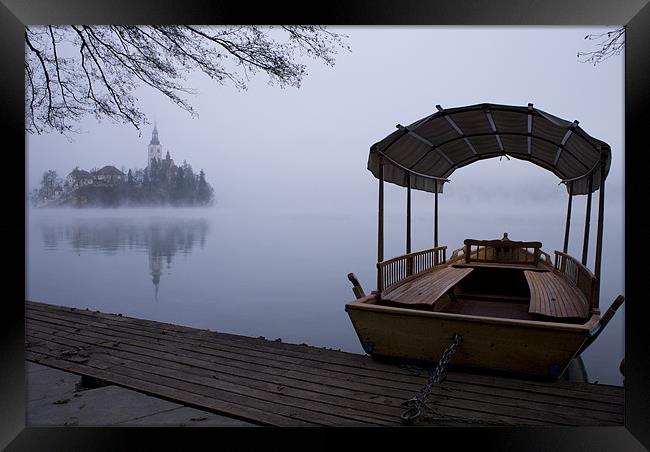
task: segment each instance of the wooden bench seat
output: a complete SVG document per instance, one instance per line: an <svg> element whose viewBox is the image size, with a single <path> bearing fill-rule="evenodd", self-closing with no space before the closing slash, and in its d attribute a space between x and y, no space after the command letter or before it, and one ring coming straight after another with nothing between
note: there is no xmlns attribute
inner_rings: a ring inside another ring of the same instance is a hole
<svg viewBox="0 0 650 452"><path fill-rule="evenodd" d="M524 271L530 290L530 297L529 314L542 316L551 319L586 319L589 314L589 305L587 300L580 290L576 286L560 275L553 272L546 272Z"/></svg>
<svg viewBox="0 0 650 452"><path fill-rule="evenodd" d="M526 271L547 272L549 271L549 267L547 267L540 265L535 266L531 264L527 265L523 264L496 263L488 262L479 262L473 261L469 263L454 263L452 267L461 268L495 268L499 269L522 270Z"/></svg>
<svg viewBox="0 0 650 452"><path fill-rule="evenodd" d="M436 269L419 277L405 283L383 294L381 298L396 303L414 305L432 305L443 295L475 269L471 268L457 268L450 266Z"/></svg>

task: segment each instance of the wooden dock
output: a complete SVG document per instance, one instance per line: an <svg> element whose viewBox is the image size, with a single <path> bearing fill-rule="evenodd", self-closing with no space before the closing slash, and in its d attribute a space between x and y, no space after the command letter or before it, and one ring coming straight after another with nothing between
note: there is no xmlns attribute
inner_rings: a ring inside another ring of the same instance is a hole
<svg viewBox="0 0 650 452"><path fill-rule="evenodd" d="M26 301L26 360L100 380L186 405L263 425L280 426L403 426L400 417L405 409L401 404L415 395L426 381L426 371L419 376L400 366L378 362L367 356L302 345L298 345L216 332L98 312ZM430 410L415 425L532 425L599 426L624 424L624 391L622 387L560 381L552 383L456 372L449 372L445 381L434 386L429 401Z"/></svg>

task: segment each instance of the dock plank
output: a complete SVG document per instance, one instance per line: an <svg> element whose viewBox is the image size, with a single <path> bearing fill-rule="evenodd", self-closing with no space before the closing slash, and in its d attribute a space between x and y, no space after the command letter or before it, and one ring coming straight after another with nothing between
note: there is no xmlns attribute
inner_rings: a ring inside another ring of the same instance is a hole
<svg viewBox="0 0 650 452"><path fill-rule="evenodd" d="M516 379L488 379L484 376L467 374L460 374L465 382L469 378L482 385L487 381L494 387L505 386L509 388L525 388L531 397L537 394L529 390L531 386L535 387L543 393L551 395L556 394L563 398L577 398L573 401L592 400L596 403L604 402L609 403L618 403L622 406L621 388L611 388L619 391L612 393L599 393L607 390L607 386L601 385L586 385L578 383L571 383L571 388L565 388L562 382L551 383L533 382L526 382L523 387ZM370 360L364 359L376 365L380 365L383 370L401 371L401 375L393 372L379 374L363 367L351 367L336 365L330 363L315 361L306 366L299 366L301 370L314 373L318 375L323 372L330 375L345 376L349 373L352 377L346 379L353 380L365 376L371 377L371 382L382 386L417 390L424 380L405 374L397 366L389 366ZM208 351L209 355L224 357L236 361L244 359L258 365L278 366L283 362L276 360L274 355L270 361L269 356L245 349L231 349L227 351L212 349ZM180 340L179 345L185 349L184 353L194 353L194 348ZM97 332L100 327L98 323L92 323L93 329ZM145 337L139 339L156 342L154 338ZM448 379L454 380L456 373L450 373ZM587 390L574 393L573 389L581 390L584 386ZM61 326L61 321L50 319L58 325ZM126 330L142 334L150 334L134 330ZM368 358L363 356L348 354L357 358ZM268 344L281 345L277 342L267 343ZM304 347L293 347L304 351ZM169 336L161 336L165 339ZM28 312L28 316L33 315Z"/></svg>
<svg viewBox="0 0 650 452"><path fill-rule="evenodd" d="M208 410L246 420L255 420L255 423L262 425L283 426L311 426L315 424L287 417L273 415L262 410L258 410L235 404L224 402L220 400L166 386L153 383L147 380L142 380L115 373L110 373L104 370L39 353L27 350L25 356L28 361L63 370L77 374L89 376L101 380L109 381L114 384L172 401L179 401L189 406L196 407L202 407Z"/></svg>
<svg viewBox="0 0 650 452"><path fill-rule="evenodd" d="M471 408L475 410L481 407L485 408L485 403L499 405L504 407L493 406L489 409L491 414L496 414L500 412L519 415L523 419L543 421L560 425L590 425L593 421L585 419L578 422L574 418L570 418L551 412L546 412L548 407L541 404L523 400L514 400L493 395L477 394L466 394L464 388L444 385L447 388L434 388L433 394L437 396L438 403L444 406L452 399L452 407L458 407L458 402L464 399L471 403ZM388 402L394 404L391 411L380 417L375 413L365 411L365 416L390 422L397 418L403 410L396 406L410 394L405 392L401 394L401 399L394 399ZM209 376L215 376L206 369L188 369L179 364L171 363L165 363L165 367L172 367L193 374ZM111 356L132 356L134 361L143 362L143 357L121 350L111 354ZM594 418L612 422L623 422L619 417L605 413ZM61 338L57 338L55 342L70 346L83 344ZM336 405L340 403L340 399L328 399L324 399ZM378 405L364 407L370 411L377 411ZM569 414L580 415L577 411L568 408ZM219 374L220 379L224 378L229 379L226 372ZM349 403L348 407L358 407L359 403ZM257 388L263 388L267 385L258 385ZM284 394L291 394L291 390L287 390ZM228 381L239 382L232 378ZM122 365L125 361L116 361ZM284 389L290 388L290 382ZM566 415L566 407L562 412ZM148 359L144 357L144 363ZM250 382L246 385L250 387Z"/></svg>
<svg viewBox="0 0 650 452"><path fill-rule="evenodd" d="M93 344L95 354L101 353L106 359L122 365L146 368L150 372L155 374L161 369L166 369L183 372L184 374L215 379L252 389L245 394L256 394L256 390L265 391L269 394L257 394L261 398L266 399L268 395L282 396L285 402L295 402L292 397L308 400L320 403L318 407L332 413L339 412L344 417L348 415L353 417L360 413L363 417L362 421L368 418L374 419L377 423L389 424L394 423L401 410L391 405L376 403L351 398L360 395L351 391L346 394L319 391L315 385L299 388L291 379L268 375L254 375L244 370L213 363L204 363L198 362L198 365L190 365L181 361L166 360L161 362L160 357L152 357L135 353L125 350L112 350L108 347L104 347ZM84 341L58 337L51 343L72 347L89 345ZM39 346L33 346L32 349L42 351ZM232 386L224 389L233 391ZM36 332L33 337L41 336ZM330 404L326 408L322 403ZM210 384L216 380L208 380ZM233 388L236 393L239 388ZM303 402L298 400L299 405Z"/></svg>
<svg viewBox="0 0 650 452"><path fill-rule="evenodd" d="M367 356L348 352L310 346L303 344L299 345L267 340L263 338L243 336L220 332L199 329L148 320L137 319L125 316L95 312L81 309L43 304L39 303L34 305L28 305L28 310L43 310L62 313L67 315L76 314L94 319L100 318L107 321L107 325L113 323L128 325L138 331L152 332L163 338L177 337L180 341L197 340L202 343L225 343L245 350L249 349L263 352L268 355L278 354L308 359L330 364L353 367L363 371L386 373L385 378L394 377L401 381L411 381L419 384L423 379L413 377L396 366L370 359ZM552 390L566 388L572 391L581 391L591 394L613 395L622 404L622 388L617 386L587 384L587 383L557 381L553 383L532 380L527 382L525 386L537 386L547 388ZM483 378L470 374L462 374L466 378ZM518 380L495 380L505 382ZM450 373L448 378L453 378L454 373ZM563 397L568 395L562 392Z"/></svg>
<svg viewBox="0 0 650 452"><path fill-rule="evenodd" d="M415 394L427 380L423 375L413 375L407 370L396 365L376 361L367 356L321 348L277 342L92 311L26 301L26 320L28 360L106 381L191 406L263 425L328 425L385 426L400 425L401 403ZM623 390L619 387L562 382L548 383L449 371L446 381L433 387L430 403L432 415L427 422L437 425L464 423L523 425L623 425Z"/></svg>
<svg viewBox="0 0 650 452"><path fill-rule="evenodd" d="M179 390L184 393L189 393L210 399L221 404L225 403L234 408L231 413L239 414L239 408L246 410L251 408L277 416L283 416L296 420L298 424L304 425L308 424L330 426L346 424L345 419L279 403L274 403L241 394L235 394L217 387L208 385L206 381L185 375L181 380L168 375L161 375L130 368L122 364L121 366L115 366L108 371L101 371L101 375L111 374L108 379L96 376L99 369L95 369L95 378L105 379L119 385L126 379L133 379L139 382L140 389L145 393L152 394L161 387L165 387L171 390ZM63 369L75 373L85 373L93 370L93 367L82 363L71 363L65 362L74 366ZM41 353L41 355L50 356L51 360L39 362L42 364L57 367L61 365L61 358L56 356L54 352ZM185 397L180 397L176 400L185 403ZM292 425L283 419L283 425ZM347 422L351 425L360 424L356 422ZM239 387L240 392L245 389L243 387ZM230 414L226 412L222 414Z"/></svg>

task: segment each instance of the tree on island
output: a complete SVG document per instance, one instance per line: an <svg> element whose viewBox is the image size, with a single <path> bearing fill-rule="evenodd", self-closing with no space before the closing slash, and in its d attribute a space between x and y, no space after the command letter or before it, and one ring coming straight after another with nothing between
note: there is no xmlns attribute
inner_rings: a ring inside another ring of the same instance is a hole
<svg viewBox="0 0 650 452"><path fill-rule="evenodd" d="M197 187L197 199L199 203L208 203L212 201L213 195L213 190L211 186L207 182L205 179L205 174L202 168L199 174L199 177Z"/></svg>
<svg viewBox="0 0 650 452"><path fill-rule="evenodd" d="M54 170L48 170L43 174L40 187L38 194L38 197L43 200L50 200L55 198L57 192L61 192L63 189L63 181Z"/></svg>
<svg viewBox="0 0 650 452"><path fill-rule="evenodd" d="M32 191L29 197L34 206L73 206L77 207L94 206L108 206L115 207L125 205L135 206L140 205L204 206L213 204L214 190L207 181L203 169L198 175L194 174L191 165L184 161L180 167L173 167L165 172L165 167L154 159L147 169L128 170L126 177L107 180L97 178L96 172L90 173L91 181L83 183L74 182L79 173L87 173L77 167L70 173L71 183L64 182L53 169L44 173L39 188Z"/></svg>
<svg viewBox="0 0 650 452"><path fill-rule="evenodd" d="M224 26L214 27L173 25L159 26L50 25L52 26L25 26L26 132L39 134L50 131L65 133L78 131L74 125L85 115L94 115L98 120L105 118L133 125L137 130L148 121L137 105L136 88L142 84L149 86L194 116L193 108L183 95L196 92L180 83L188 72L199 70L220 84L230 82L238 89L245 89L252 74L259 72L269 75L269 84L299 87L303 77L307 74L305 65L296 61L296 53L309 56L330 66L334 65L337 48L350 49L343 41L346 36L331 32L322 26L288 26L270 27L248 26Z"/></svg>

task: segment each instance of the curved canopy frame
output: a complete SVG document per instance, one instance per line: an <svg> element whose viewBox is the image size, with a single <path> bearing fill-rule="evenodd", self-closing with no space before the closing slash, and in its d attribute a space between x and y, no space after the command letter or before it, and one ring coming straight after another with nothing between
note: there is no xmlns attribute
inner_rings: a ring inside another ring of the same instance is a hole
<svg viewBox="0 0 650 452"><path fill-rule="evenodd" d="M578 121L568 122L529 105L525 107L485 103L469 106L447 109L437 106L436 112L407 126L397 125L397 130L370 147L368 167L375 177L380 178L379 161L382 156L384 180L398 185L424 191L442 193L445 183L449 182L448 177L457 169L480 160L506 155L515 158L528 161L554 173L573 195L588 194L599 189L601 181L601 163L604 159L606 179L611 163L611 150L608 144L589 135L578 125Z"/></svg>

